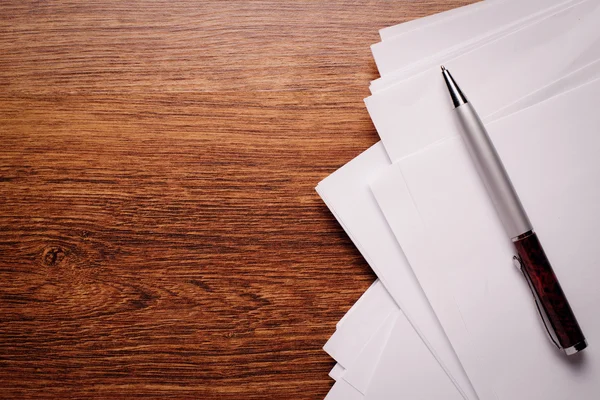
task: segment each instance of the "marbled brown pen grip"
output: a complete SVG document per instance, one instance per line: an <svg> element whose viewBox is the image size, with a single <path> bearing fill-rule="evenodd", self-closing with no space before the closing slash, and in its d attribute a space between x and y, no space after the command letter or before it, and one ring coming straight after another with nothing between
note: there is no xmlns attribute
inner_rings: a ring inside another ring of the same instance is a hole
<svg viewBox="0 0 600 400"><path fill-rule="evenodd" d="M535 292L540 303L539 306L543 308L559 343L563 349L568 349L585 342L585 338L547 257L536 234L532 232L519 238L514 243L521 261L523 272L529 278L530 284Z"/></svg>

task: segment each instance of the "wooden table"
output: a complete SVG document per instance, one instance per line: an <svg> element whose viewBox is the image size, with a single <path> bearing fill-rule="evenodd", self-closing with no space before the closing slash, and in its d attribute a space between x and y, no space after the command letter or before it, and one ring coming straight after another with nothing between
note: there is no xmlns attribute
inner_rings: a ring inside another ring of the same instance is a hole
<svg viewBox="0 0 600 400"><path fill-rule="evenodd" d="M375 278L313 189L322 179L378 140L362 101L368 94L368 82L378 76L368 45L378 41L379 28L465 4L470 0L334 1L225 1L221 0L133 1L3 1L0 5L0 395L4 399L64 398L321 399L333 383L327 375L334 362L321 350L338 320Z"/></svg>

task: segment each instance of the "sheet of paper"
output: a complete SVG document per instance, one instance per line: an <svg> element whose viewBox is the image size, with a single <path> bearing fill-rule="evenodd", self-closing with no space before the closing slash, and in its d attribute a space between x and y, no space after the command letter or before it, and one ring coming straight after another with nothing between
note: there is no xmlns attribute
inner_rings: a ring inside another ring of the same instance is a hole
<svg viewBox="0 0 600 400"><path fill-rule="evenodd" d="M399 308L390 314L375 334L374 334L353 363L348 368L341 378L347 382L360 392L365 395L381 356L388 342L391 333L400 312ZM401 336L417 336L411 326L407 326L404 332L396 330L395 333Z"/></svg>
<svg viewBox="0 0 600 400"><path fill-rule="evenodd" d="M359 298L336 324L336 329L339 329L350 316L356 311L366 306L364 303L372 302L373 301L380 296L385 296L385 292L387 292L385 288L377 278L366 291Z"/></svg>
<svg viewBox="0 0 600 400"><path fill-rule="evenodd" d="M532 106L540 102L561 94L576 87L581 86L599 78L600 78L600 61L596 61L574 72L569 74L554 82L544 87L489 115L485 120L490 122L510 115L524 109Z"/></svg>
<svg viewBox="0 0 600 400"><path fill-rule="evenodd" d="M399 313L384 352L382 354L364 399L371 400L414 399L433 400L437 399L444 400L462 400L463 396L456 389L453 383L427 348L417 334L409 335L404 334L411 326L409 322L403 315Z"/></svg>
<svg viewBox="0 0 600 400"><path fill-rule="evenodd" d="M359 366L353 369L353 375L369 375L373 369L368 362L372 361L372 353L380 351L386 343L370 344L373 340L378 341L382 337L381 329L387 329L387 333L382 334L387 335L392 327L385 324L386 319L382 320L381 311L386 315L391 303L393 312L399 309L381 282L377 279L347 312L337 324L337 329L344 333L335 335L327 342L326 347L333 349L331 353L337 356L341 354L346 363L353 359L362 360L358 363L354 360L349 366ZM337 382L346 372L346 368L337 362L328 375ZM349 325L343 328L344 324L349 321ZM376 318L373 318L373 310L375 310ZM353 340L347 339L353 336ZM362 354L366 352L371 355Z"/></svg>
<svg viewBox="0 0 600 400"><path fill-rule="evenodd" d="M461 365L415 277L403 253L369 189L369 182L377 177L390 163L382 146L379 142L324 180L317 187L317 191L369 264L373 269L427 346L460 389L470 399L475 399L476 395Z"/></svg>
<svg viewBox="0 0 600 400"><path fill-rule="evenodd" d="M437 52L432 51L427 57L418 59L410 59L405 56L411 53L404 51L414 45L412 42L400 43L389 51L396 53L404 54L405 62L397 65L395 70L371 82L370 91L374 94L421 73L426 70L434 67L438 68L445 61L458 57L495 41L507 35L545 18L555 13L561 9L565 9L582 0L568 0L567 2L545 8L540 8L539 12L530 15L515 22L503 25L491 24L485 34L471 37L465 41L456 41L454 45ZM452 26L438 33L440 37L453 36ZM428 36L428 30L421 30L422 38L416 37L417 41L424 41ZM465 25L470 26L469 22L465 19Z"/></svg>
<svg viewBox="0 0 600 400"><path fill-rule="evenodd" d="M394 38L372 45L371 49L378 69L382 77L408 65L414 60L420 60L428 57L433 54L451 49L458 44L483 38L499 29L506 29L512 26L522 24L522 21L529 19L551 7L556 7L569 0L505 0L485 3L474 11L466 13L454 18L449 18L436 24L428 25L420 29L408 32Z"/></svg>
<svg viewBox="0 0 600 400"><path fill-rule="evenodd" d="M398 310L398 307L379 280L365 293L357 303L355 310L346 318L327 342L324 347L325 351L344 368L351 366L366 344L393 311Z"/></svg>
<svg viewBox="0 0 600 400"><path fill-rule="evenodd" d="M445 63L469 98L484 118L494 112L582 67L600 59L600 32L597 21L600 17L600 4L595 0L587 0L491 43ZM440 71L438 67L426 71L418 76L395 85L366 99L366 104L373 121L391 159L396 161L429 145L456 133L450 100Z"/></svg>
<svg viewBox="0 0 600 400"><path fill-rule="evenodd" d="M336 363L329 373L329 376L335 381L340 380L346 371L345 368L340 365L341 364Z"/></svg>
<svg viewBox="0 0 600 400"><path fill-rule="evenodd" d="M463 398L450 379L416 333L402 312L398 310L389 316L386 322L387 327L382 327L380 337L371 339L370 343L373 347L372 352L364 351L364 357L344 373L336 382L325 400L346 400L350 398L381 399L439 399L450 400ZM360 362L365 362L369 366L360 366ZM383 342L385 350L380 347Z"/></svg>
<svg viewBox="0 0 600 400"><path fill-rule="evenodd" d="M339 380L334 384L329 392L325 398L325 400L363 400L365 396L357 390L344 380Z"/></svg>
<svg viewBox="0 0 600 400"><path fill-rule="evenodd" d="M380 29L379 33L382 40L388 40L411 31L431 26L451 18L460 17L486 6L491 2L489 0L486 2L480 1L482 2L475 3L443 12L416 19L392 26Z"/></svg>
<svg viewBox="0 0 600 400"><path fill-rule="evenodd" d="M600 164L596 161L600 148L600 116L595 109L600 99L600 80L583 86L490 124L489 131L587 337L591 346L578 356L568 358L552 346L542 326L529 290L521 274L512 264L513 248L504 231L486 192L459 137L451 137L394 164L372 186L375 195L471 377L481 397L487 399L541 398L546 399L589 399L597 397L600 389L600 351L592 344L600 340L600 322L597 317L600 295L595 288L600 272L595 265L600 258L600 249L595 245L597 227L600 222L600 186L590 183L600 181Z"/></svg>

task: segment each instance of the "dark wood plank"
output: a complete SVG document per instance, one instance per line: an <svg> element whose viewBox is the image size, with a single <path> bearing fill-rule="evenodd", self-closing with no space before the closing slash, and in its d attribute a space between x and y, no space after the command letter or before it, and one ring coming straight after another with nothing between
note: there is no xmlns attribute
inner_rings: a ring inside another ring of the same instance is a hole
<svg viewBox="0 0 600 400"><path fill-rule="evenodd" d="M314 191L316 183L378 140L361 99L368 94L368 82L378 76L368 46L378 40L378 28L465 4L469 1L189 1L62 1L4 1L0 6L0 199L0 399L77 398L315 399L324 397L332 383L326 375L334 363L321 349L339 319L375 278Z"/></svg>

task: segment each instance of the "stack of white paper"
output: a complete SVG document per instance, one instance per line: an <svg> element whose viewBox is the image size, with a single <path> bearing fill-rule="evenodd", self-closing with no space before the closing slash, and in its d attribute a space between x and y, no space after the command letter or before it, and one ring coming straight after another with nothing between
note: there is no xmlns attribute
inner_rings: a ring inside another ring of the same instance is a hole
<svg viewBox="0 0 600 400"><path fill-rule="evenodd" d="M316 190L379 278L341 320L324 349L337 363L329 374L335 381L327 400L368 399L500 399L600 399L600 329L600 292L594 287L600 279L600 250L595 232L600 223L600 114L596 110L600 100L600 2L596 0L490 0L380 30L382 41L371 48L382 78L371 82L371 96L364 101L382 140L318 184ZM590 345L582 352L568 358L550 343L523 275L512 265L514 250L462 140L453 107L439 67L442 63L449 69L482 118L532 222Z"/></svg>

